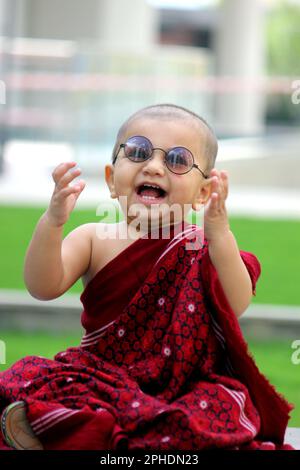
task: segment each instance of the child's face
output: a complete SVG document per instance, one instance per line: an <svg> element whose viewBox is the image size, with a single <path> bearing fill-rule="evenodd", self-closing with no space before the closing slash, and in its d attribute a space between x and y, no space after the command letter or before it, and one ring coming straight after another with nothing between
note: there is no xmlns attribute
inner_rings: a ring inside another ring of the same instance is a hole
<svg viewBox="0 0 300 470"><path fill-rule="evenodd" d="M142 162L133 162L125 157L123 147L119 152L115 165L105 165L105 178L110 189L112 198L118 198L126 195L127 208L119 201L128 223L135 218L128 214L129 207L133 204L143 204L136 190L137 186L144 182L151 182L160 186L166 191L164 198L159 202L160 206L169 207L175 204L181 208L180 221L185 219L191 207L195 210L199 209L199 205L205 204L209 197L211 184L202 175L196 167L184 174L176 174L171 172L164 163L165 154L159 150L154 150L151 158ZM194 157L194 161L204 173L206 165L204 154L206 139L206 128L192 119L178 119L169 121L146 117L137 119L130 124L121 143L125 143L129 137L138 136L145 136L151 141L153 148L159 148L166 151L175 147L184 147L190 150ZM156 203L148 200L144 204L149 223L149 217L151 205ZM166 216L165 212L159 216L160 225ZM173 216L170 221L175 221ZM154 222L152 214L152 223ZM178 216L174 218L178 220Z"/></svg>

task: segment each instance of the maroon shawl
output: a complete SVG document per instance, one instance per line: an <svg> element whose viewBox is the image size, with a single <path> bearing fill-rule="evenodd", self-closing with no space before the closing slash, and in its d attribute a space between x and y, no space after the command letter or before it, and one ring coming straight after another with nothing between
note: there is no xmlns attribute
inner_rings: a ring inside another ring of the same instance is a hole
<svg viewBox="0 0 300 470"><path fill-rule="evenodd" d="M37 356L26 356L0 375L0 412L10 403L17 400L25 400L28 420L45 449L65 449L192 450L219 448L234 449L289 449L293 447L283 443L284 435L292 406L280 395L260 372L248 350L237 319L226 298L208 254L208 244L200 227L186 224L183 231L176 226L171 228L171 239L152 239L143 237L135 241L97 273L81 295L83 306L82 323L86 331L80 346L56 354L53 360ZM253 254L241 250L241 256L250 274L254 293L256 282L260 274L260 264ZM0 437L0 449L8 448Z"/></svg>

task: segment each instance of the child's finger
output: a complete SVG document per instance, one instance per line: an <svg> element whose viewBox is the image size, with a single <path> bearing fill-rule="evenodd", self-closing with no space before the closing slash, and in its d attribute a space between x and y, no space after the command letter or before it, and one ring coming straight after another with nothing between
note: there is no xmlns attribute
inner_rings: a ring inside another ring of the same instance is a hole
<svg viewBox="0 0 300 470"><path fill-rule="evenodd" d="M82 179L79 183L72 187L75 189L74 194L77 200L78 196L79 197L85 186L85 182L83 182Z"/></svg>
<svg viewBox="0 0 300 470"><path fill-rule="evenodd" d="M57 186L57 187L59 190L63 188L67 185L73 180L80 175L81 171L81 169L80 168L76 168L69 172L68 172L58 181Z"/></svg>
<svg viewBox="0 0 300 470"><path fill-rule="evenodd" d="M214 177L212 176L208 178L205 180L205 183L208 184L212 183Z"/></svg>
<svg viewBox="0 0 300 470"><path fill-rule="evenodd" d="M219 194L220 190L219 184L219 180L218 177L214 176L213 178L211 190L211 194L215 193L218 194Z"/></svg>
<svg viewBox="0 0 300 470"><path fill-rule="evenodd" d="M60 190L56 195L59 200L63 200L71 194L75 193L80 193L82 190L84 186L82 186L78 184L79 185L72 186L68 186Z"/></svg>
<svg viewBox="0 0 300 470"><path fill-rule="evenodd" d="M217 176L218 174L218 170L215 168L213 168L210 173L211 176Z"/></svg>
<svg viewBox="0 0 300 470"><path fill-rule="evenodd" d="M226 189L224 186L224 181L221 175L222 172L219 173L215 168L211 172L212 176L211 177L211 195L212 203L210 207L214 210L219 211L217 210L221 210L221 207L224 202L224 200L226 197Z"/></svg>
<svg viewBox="0 0 300 470"><path fill-rule="evenodd" d="M218 193L214 192L213 191L210 198L209 211L213 212L218 210L219 201L219 197Z"/></svg>
<svg viewBox="0 0 300 470"><path fill-rule="evenodd" d="M223 170L221 173L222 184L222 188L223 194L224 199L226 199L228 195L228 174L227 172Z"/></svg>
<svg viewBox="0 0 300 470"><path fill-rule="evenodd" d="M76 187L71 187L69 186L59 191L56 195L56 199L58 202L62 202L71 194L78 192L78 189L74 188Z"/></svg>
<svg viewBox="0 0 300 470"><path fill-rule="evenodd" d="M74 185L72 187L78 194L79 195L82 191L84 189L85 185L86 184L84 180L81 180L79 181Z"/></svg>
<svg viewBox="0 0 300 470"><path fill-rule="evenodd" d="M218 182L219 180L217 176L213 176L212 179L212 188L217 188L218 186Z"/></svg>
<svg viewBox="0 0 300 470"><path fill-rule="evenodd" d="M76 190L80 193L84 189L85 185L86 184L84 180L81 180L74 186Z"/></svg>
<svg viewBox="0 0 300 470"><path fill-rule="evenodd" d="M72 161L74 162L64 162L60 164L53 170L52 175L54 182L57 183L64 174L70 169L75 166L76 166L76 162Z"/></svg>
<svg viewBox="0 0 300 470"><path fill-rule="evenodd" d="M219 173L218 171L214 178L218 178L216 179L216 183L214 186L214 190L219 193L221 199L226 197L226 192L227 178L226 174L223 170Z"/></svg>
<svg viewBox="0 0 300 470"><path fill-rule="evenodd" d="M226 171L224 170L222 170L220 174L220 176L223 182L227 182L228 180L228 175Z"/></svg>

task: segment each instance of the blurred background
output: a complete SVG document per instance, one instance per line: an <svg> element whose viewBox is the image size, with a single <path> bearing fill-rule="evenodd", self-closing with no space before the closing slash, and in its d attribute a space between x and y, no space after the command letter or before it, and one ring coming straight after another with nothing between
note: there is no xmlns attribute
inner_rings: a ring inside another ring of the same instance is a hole
<svg viewBox="0 0 300 470"><path fill-rule="evenodd" d="M24 256L35 226L48 204L53 190L52 171L62 161L75 160L82 169L82 175L87 184L65 229L66 234L81 223L100 221L95 211L100 202L109 199L103 173L104 165L109 162L116 134L123 121L137 109L153 103L170 102L187 107L203 116L216 131L220 145L217 167L228 170L230 187L228 206L231 226L241 249L254 252L262 264L262 273L253 302L240 322L259 367L287 398L296 405L291 424L300 427L300 364L291 358L300 337L300 222L300 0L84 0L0 0L0 260L0 338L3 342L2 370L19 358L29 354L52 356L59 350L78 343L83 332L80 323L82 283L78 281L62 298L47 302L39 302L28 295L23 279Z"/></svg>

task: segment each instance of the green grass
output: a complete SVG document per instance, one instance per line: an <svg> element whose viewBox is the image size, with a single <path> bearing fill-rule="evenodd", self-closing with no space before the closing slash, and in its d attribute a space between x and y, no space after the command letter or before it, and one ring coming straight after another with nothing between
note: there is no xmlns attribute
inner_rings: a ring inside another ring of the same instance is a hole
<svg viewBox="0 0 300 470"><path fill-rule="evenodd" d="M2 228L0 235L0 250L1 260L0 283L0 288L4 289L16 289L27 290L23 280L23 269L25 254L37 222L47 208L35 208L8 206L0 206L0 217ZM95 210L74 210L64 229L64 236L76 227L85 223L99 221ZM79 280L71 287L70 292L76 293L82 291L82 282Z"/></svg>
<svg viewBox="0 0 300 470"><path fill-rule="evenodd" d="M261 372L263 372L279 393L283 394L288 401L296 407L291 413L291 417L288 426L300 427L300 383L299 379L300 375L300 364L296 365L292 363L291 357L295 349L291 349L291 342L287 341L274 340L272 341L258 341L251 339L248 340L250 350Z"/></svg>
<svg viewBox="0 0 300 470"><path fill-rule="evenodd" d="M300 290L298 284L300 260L299 240L300 230L300 221L286 220L268 220L249 218L240 218L230 217L231 228L237 239L240 249L253 252L258 257L262 267L262 273L257 286L257 293L253 300L254 303L282 304L291 305L300 305ZM25 253L37 222L46 208L33 208L9 206L0 206L0 218L1 222L0 243L1 268L0 277L0 288L17 289L25 289L23 278L23 266ZM75 210L65 228L64 235L79 225L89 222L100 222L95 210L90 210ZM70 293L78 293L82 291L82 284L80 280L70 289Z"/></svg>
<svg viewBox="0 0 300 470"><path fill-rule="evenodd" d="M289 426L300 427L300 389L299 385L300 365L296 365L292 364L291 359L292 352L291 345L288 341L275 341L261 342L249 339L249 346L259 368L276 388L279 393L283 394L288 401L296 406L291 415ZM35 334L31 333L19 333L7 331L1 333L1 340L5 342L6 346L6 365L0 365L0 371L5 370L16 361L21 358L30 355L40 355L52 359L57 352L65 350L68 347L80 345L80 333L77 335L63 335L59 334L55 335L43 332Z"/></svg>
<svg viewBox="0 0 300 470"><path fill-rule="evenodd" d="M0 371L4 370L20 358L30 355L40 355L51 359L58 352L64 350L69 347L80 345L81 337L80 332L78 335L72 334L66 335L43 332L43 331L37 333L8 331L1 331L0 338L6 344L6 364L0 364Z"/></svg>
<svg viewBox="0 0 300 470"><path fill-rule="evenodd" d="M300 259L300 251L299 247L300 233L300 221L294 220L271 220L244 218L232 218L230 222L231 228L236 237L240 249L252 252L257 256L261 264L262 271L257 286L257 294L253 302L286 305L300 305L299 273Z"/></svg>

